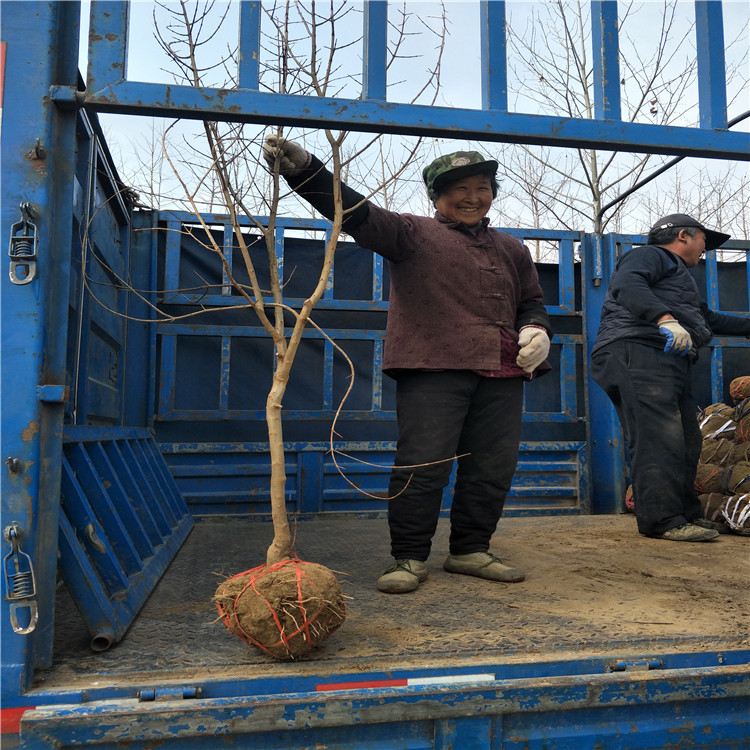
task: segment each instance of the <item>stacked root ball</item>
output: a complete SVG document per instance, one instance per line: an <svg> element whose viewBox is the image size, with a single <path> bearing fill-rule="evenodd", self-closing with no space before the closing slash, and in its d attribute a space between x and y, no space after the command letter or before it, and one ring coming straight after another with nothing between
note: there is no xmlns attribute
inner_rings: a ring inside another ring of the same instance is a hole
<svg viewBox="0 0 750 750"><path fill-rule="evenodd" d="M730 396L734 404L716 403L707 407L699 414L699 422L703 439L703 446L696 476L695 484L706 518L726 523L733 532L744 535L750 535L750 375L734 379L730 384Z"/></svg>

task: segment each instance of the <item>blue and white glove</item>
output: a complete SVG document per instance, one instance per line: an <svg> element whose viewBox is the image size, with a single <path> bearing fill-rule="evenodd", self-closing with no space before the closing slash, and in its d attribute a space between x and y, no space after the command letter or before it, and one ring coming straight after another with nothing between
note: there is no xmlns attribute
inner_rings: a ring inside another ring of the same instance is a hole
<svg viewBox="0 0 750 750"><path fill-rule="evenodd" d="M665 352L675 354L681 356L685 356L690 352L692 345L692 341L689 332L678 323L678 321L671 319L658 323L659 331L666 337Z"/></svg>
<svg viewBox="0 0 750 750"><path fill-rule="evenodd" d="M519 367L529 374L545 361L550 349L550 339L547 333L544 329L532 326L523 326L520 331L518 340L519 350L516 362Z"/></svg>

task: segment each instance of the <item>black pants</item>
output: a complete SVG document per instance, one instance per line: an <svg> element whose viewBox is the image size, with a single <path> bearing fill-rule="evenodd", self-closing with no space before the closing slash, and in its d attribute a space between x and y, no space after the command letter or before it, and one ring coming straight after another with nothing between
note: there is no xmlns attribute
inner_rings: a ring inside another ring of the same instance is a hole
<svg viewBox="0 0 750 750"><path fill-rule="evenodd" d="M607 345L592 356L591 377L601 386L615 406L628 446L631 463L631 477L638 528L641 534L653 536L702 516L701 504L693 487L702 446L702 436L698 425L697 410L692 397L691 364L689 358L666 353L659 349L621 339Z"/></svg>
<svg viewBox="0 0 750 750"><path fill-rule="evenodd" d="M397 411L399 434L397 452L389 486L389 521L392 555L397 559L427 560L440 514L443 491L450 479L454 456L458 456L454 496L451 509L450 551L454 555L487 550L503 508L517 462L521 428L523 381L519 378L486 378L469 371L416 371L400 374L397 383Z"/></svg>

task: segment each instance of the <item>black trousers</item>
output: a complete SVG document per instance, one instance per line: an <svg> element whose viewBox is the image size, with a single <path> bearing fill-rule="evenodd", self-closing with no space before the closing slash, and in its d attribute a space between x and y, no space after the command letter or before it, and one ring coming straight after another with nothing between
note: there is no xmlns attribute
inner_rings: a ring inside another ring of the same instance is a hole
<svg viewBox="0 0 750 750"><path fill-rule="evenodd" d="M644 535L653 536L702 516L701 504L693 487L702 446L702 439L692 394L690 358L667 353L659 349L638 343L619 340L606 345L592 357L590 374L595 381L605 391L615 407L627 442L631 464L631 476L638 529Z"/></svg>
<svg viewBox="0 0 750 750"><path fill-rule="evenodd" d="M450 553L465 554L487 550L503 508L517 462L521 428L523 381L519 378L487 378L468 371L413 371L399 375L397 383L397 413L399 434L395 464L389 484L389 521L392 555L397 559L427 560L440 514L443 491L450 479L454 457L458 455L454 496L451 509Z"/></svg>

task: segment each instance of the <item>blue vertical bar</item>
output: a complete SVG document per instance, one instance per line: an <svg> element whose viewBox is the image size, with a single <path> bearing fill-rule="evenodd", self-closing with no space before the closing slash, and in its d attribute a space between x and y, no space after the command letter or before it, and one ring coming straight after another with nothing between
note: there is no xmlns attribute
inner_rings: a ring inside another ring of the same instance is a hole
<svg viewBox="0 0 750 750"><path fill-rule="evenodd" d="M222 336L220 374L219 409L224 410L228 409L231 360L231 350L232 336Z"/></svg>
<svg viewBox="0 0 750 750"><path fill-rule="evenodd" d="M575 420L577 417L577 388L578 382L576 376L576 359L575 344L565 343L560 348L560 361L559 365L560 381L560 392L561 396L560 411L564 414Z"/></svg>
<svg viewBox="0 0 750 750"><path fill-rule="evenodd" d="M594 88L594 113L596 119L621 120L619 51L618 16L616 0L591 0L592 49Z"/></svg>
<svg viewBox="0 0 750 750"><path fill-rule="evenodd" d="M2 326L2 385L5 403L0 416L3 459L15 458L17 471L0 471L0 493L2 528L14 522L20 527L20 547L33 561L39 619L34 630L27 635L15 633L10 624L10 605L3 581L0 596L0 656L3 705L11 706L29 685L35 669L51 666L52 658L62 447L63 401L38 401L37 386L60 386L57 391L64 394L73 222L74 169L71 165L77 150L75 110L59 110L48 101L51 84L76 89L80 3L27 2L2 4L2 39L8 42L4 73L4 102L0 156L2 164L2 212L0 236L8 244L12 225L21 219L20 204L31 204L38 242L37 276L23 286L10 281L7 249L0 273L0 298ZM0 537L3 557L12 550L4 538ZM29 624L19 616L21 626Z"/></svg>
<svg viewBox="0 0 750 750"><path fill-rule="evenodd" d="M372 253L373 263L373 267L372 271L373 275L372 280L372 300L382 302L384 298L383 295L383 260L381 256Z"/></svg>
<svg viewBox="0 0 750 750"><path fill-rule="evenodd" d="M710 377L711 397L713 403L721 402L724 397L723 346L714 338L710 351ZM709 308L718 311L720 308L717 254L715 250L705 253L705 299Z"/></svg>
<svg viewBox="0 0 750 750"><path fill-rule="evenodd" d="M333 300L334 280L335 258L332 262L328 278L327 279L322 299L329 300ZM325 230L323 241L324 245L323 252L325 253L331 239L331 230Z"/></svg>
<svg viewBox="0 0 750 750"><path fill-rule="evenodd" d="M708 129L727 129L727 107L725 58L722 3L715 0L695 0L695 19L697 54L700 127Z"/></svg>
<svg viewBox="0 0 750 750"><path fill-rule="evenodd" d="M166 227L165 254L165 277L164 284L168 294L177 294L180 288L179 273L181 250L182 225L180 219L168 219Z"/></svg>
<svg viewBox="0 0 750 750"><path fill-rule="evenodd" d="M480 32L482 108L486 110L493 110L508 111L507 84L506 16L504 0L481 0L480 5Z"/></svg>
<svg viewBox="0 0 750 750"><path fill-rule="evenodd" d="M706 287L705 291L708 307L713 310L719 310L720 306L719 293L717 255L716 250L706 252L705 257L705 270L706 276L705 281Z"/></svg>
<svg viewBox="0 0 750 750"><path fill-rule="evenodd" d="M559 257L558 264L559 297L558 304L574 315L575 311L575 278L574 245L572 239L564 239L559 241L558 252Z"/></svg>
<svg viewBox="0 0 750 750"><path fill-rule="evenodd" d="M126 78L127 66L127 43L130 3L122 0L92 0L91 6L88 53L87 92L99 91Z"/></svg>
<svg viewBox="0 0 750 750"><path fill-rule="evenodd" d="M241 0L240 5L239 47L239 57L238 80L239 88L255 90L259 90L261 3L254 0Z"/></svg>
<svg viewBox="0 0 750 750"><path fill-rule="evenodd" d="M624 509L625 480L624 442L616 412L610 400L601 388L587 377L588 411L590 418L589 431L591 486L591 512L596 514L619 513ZM590 353L596 338L600 320L600 313L608 285L608 281L616 262L614 235L601 235L585 234L581 246L581 255L584 268L582 273L584 328L586 339L585 355L586 359L585 373L589 372ZM599 284L591 266L597 251L601 252L599 272L605 280L604 284Z"/></svg>
<svg viewBox="0 0 750 750"><path fill-rule="evenodd" d="M331 409L333 404L333 368L334 348L331 342L325 339L324 344L323 373L323 400L322 409Z"/></svg>
<svg viewBox="0 0 750 750"><path fill-rule="evenodd" d="M274 234L275 244L275 249L276 261L279 281L283 289L284 277L284 231L283 227L277 227Z"/></svg>
<svg viewBox="0 0 750 750"><path fill-rule="evenodd" d="M386 66L387 44L387 17L388 3L384 0L366 0L364 5L363 52L362 99L385 100L387 85Z"/></svg>
<svg viewBox="0 0 750 750"><path fill-rule="evenodd" d="M224 224L223 247L223 252L226 263L226 267L222 266L222 287L221 294L224 296L231 296L232 292L232 287L229 281L226 268L228 267L229 273L234 273L233 265L234 251L233 253L234 243L234 229L231 223Z"/></svg>

